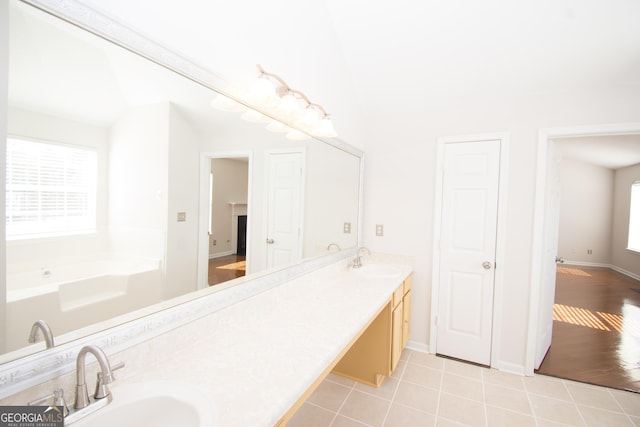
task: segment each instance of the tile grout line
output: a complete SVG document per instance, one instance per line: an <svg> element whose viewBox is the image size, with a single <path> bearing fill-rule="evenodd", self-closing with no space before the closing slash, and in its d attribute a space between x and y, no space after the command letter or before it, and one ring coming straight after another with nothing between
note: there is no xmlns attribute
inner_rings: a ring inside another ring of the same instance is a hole
<svg viewBox="0 0 640 427"><path fill-rule="evenodd" d="M528 403L529 403L532 414L536 427L539 427L540 425L539 419L532 401L530 395L529 388L523 377L521 380L524 388Z"/></svg>
<svg viewBox="0 0 640 427"><path fill-rule="evenodd" d="M349 397L355 389L356 385L356 384L355 380L349 391L343 400L341 404L338 409L337 409L333 418L329 424L329 427L333 425L337 418L340 413L341 410L344 406Z"/></svg>
<svg viewBox="0 0 640 427"><path fill-rule="evenodd" d="M398 377L398 381L393 392L390 402L389 406L384 417L381 425L384 427L387 421L390 412L395 400L396 395L405 372L407 366L411 358L411 354L409 353L406 361L400 360L400 362L404 362L403 364L402 371Z"/></svg>
<svg viewBox="0 0 640 427"><path fill-rule="evenodd" d="M570 397L574 407L583 423L584 426L587 426L588 424L584 416L580 410L571 391L567 385L566 381L561 379L561 383L567 392Z"/></svg>
<svg viewBox="0 0 640 427"><path fill-rule="evenodd" d="M438 401L436 406L435 423L436 427L438 423L438 419L440 416L440 406L442 398L443 387L444 383L444 372L445 374L447 360L443 360L442 369L440 375L440 385L438 391Z"/></svg>
<svg viewBox="0 0 640 427"><path fill-rule="evenodd" d="M485 371L481 369L480 374L481 377L482 395L483 406L484 410L485 426L490 426L488 418L488 414L487 397L485 379Z"/></svg>
<svg viewBox="0 0 640 427"><path fill-rule="evenodd" d="M612 389L607 388L607 390L606 390L609 394L614 400L615 402L622 411L622 412L627 418L630 421L631 425L636 425L635 421L631 418L631 416L621 404L611 390Z"/></svg>

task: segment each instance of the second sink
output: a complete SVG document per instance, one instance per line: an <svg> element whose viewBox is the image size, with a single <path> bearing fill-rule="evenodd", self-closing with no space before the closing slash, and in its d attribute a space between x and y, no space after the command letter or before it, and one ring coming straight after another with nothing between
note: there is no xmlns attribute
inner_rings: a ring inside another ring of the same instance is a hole
<svg viewBox="0 0 640 427"><path fill-rule="evenodd" d="M394 266L385 264L364 264L359 268L352 270L358 274L359 274L371 277L390 278L396 277L401 275L402 271L398 268Z"/></svg>

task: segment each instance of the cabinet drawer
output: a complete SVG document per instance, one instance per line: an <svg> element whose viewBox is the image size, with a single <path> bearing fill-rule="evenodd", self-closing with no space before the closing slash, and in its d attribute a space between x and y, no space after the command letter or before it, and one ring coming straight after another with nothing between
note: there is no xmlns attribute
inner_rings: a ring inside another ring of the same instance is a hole
<svg viewBox="0 0 640 427"><path fill-rule="evenodd" d="M393 296L393 302L392 304L394 308L401 302L404 294L403 284L394 291Z"/></svg>
<svg viewBox="0 0 640 427"><path fill-rule="evenodd" d="M405 280L403 283L404 288L404 292L405 294L411 290L412 288L412 275L409 275Z"/></svg>

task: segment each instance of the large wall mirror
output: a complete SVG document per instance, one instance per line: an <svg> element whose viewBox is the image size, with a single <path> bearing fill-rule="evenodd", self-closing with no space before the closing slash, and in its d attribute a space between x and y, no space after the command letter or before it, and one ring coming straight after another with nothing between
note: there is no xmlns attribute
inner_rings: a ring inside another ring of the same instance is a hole
<svg viewBox="0 0 640 427"><path fill-rule="evenodd" d="M361 155L357 150L346 150L319 140L292 141L257 124L242 120L241 115L211 108L216 91L21 1L11 0L9 7L10 23L7 158L6 248L5 317L4 360L45 349L45 342L28 343L31 325L41 319L50 326L57 344L82 336L83 332L114 326L111 320L153 306L165 307L173 301L242 285L246 278L283 268L309 258L358 245L358 232Z"/></svg>

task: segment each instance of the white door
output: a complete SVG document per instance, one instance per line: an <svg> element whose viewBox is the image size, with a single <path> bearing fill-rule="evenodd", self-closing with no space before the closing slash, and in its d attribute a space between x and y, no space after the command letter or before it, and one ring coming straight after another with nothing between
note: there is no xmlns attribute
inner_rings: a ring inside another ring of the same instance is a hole
<svg viewBox="0 0 640 427"><path fill-rule="evenodd" d="M266 245L267 249L267 267L270 268L288 265L299 260L301 256L301 231L303 175L303 154L299 151L282 153L270 153L268 163L268 208Z"/></svg>
<svg viewBox="0 0 640 427"><path fill-rule="evenodd" d="M486 365L490 365L496 248L500 155L500 140L474 142L450 143L444 145L444 169L442 193L442 215L440 239L440 256L436 353Z"/></svg>
<svg viewBox="0 0 640 427"><path fill-rule="evenodd" d="M541 280L537 334L535 358L535 369L539 368L551 344L553 325L553 309L555 297L556 273L556 260L558 248L560 205L561 198L560 191L560 156L553 141L549 141L547 147L547 169L545 187L545 209L543 221L543 233L541 269Z"/></svg>

